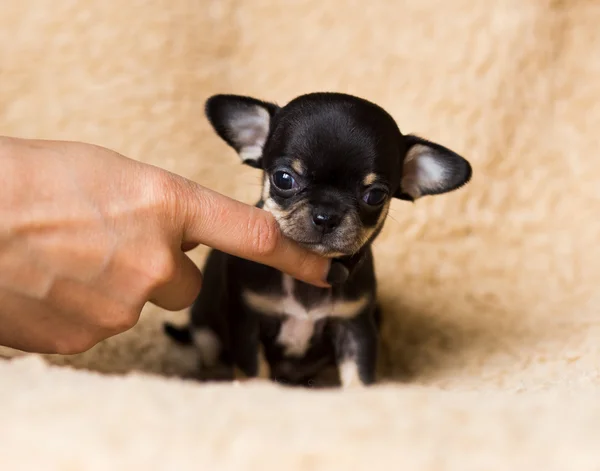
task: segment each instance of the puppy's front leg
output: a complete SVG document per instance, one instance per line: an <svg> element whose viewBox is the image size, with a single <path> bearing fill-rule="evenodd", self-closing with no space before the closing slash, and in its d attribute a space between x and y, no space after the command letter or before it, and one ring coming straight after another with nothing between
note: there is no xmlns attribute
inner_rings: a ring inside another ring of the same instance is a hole
<svg viewBox="0 0 600 471"><path fill-rule="evenodd" d="M373 316L373 307L370 307L353 319L336 321L334 331L334 341L339 378L343 388L366 386L374 383L376 378L377 348L378 338L377 331Z"/></svg>
<svg viewBox="0 0 600 471"><path fill-rule="evenodd" d="M269 373L262 347L259 340L260 336L259 330L260 326L257 318L253 313L243 309L233 321L230 329L231 337L232 353L234 365L234 376L236 380L248 380L256 378L265 379L269 379Z"/></svg>

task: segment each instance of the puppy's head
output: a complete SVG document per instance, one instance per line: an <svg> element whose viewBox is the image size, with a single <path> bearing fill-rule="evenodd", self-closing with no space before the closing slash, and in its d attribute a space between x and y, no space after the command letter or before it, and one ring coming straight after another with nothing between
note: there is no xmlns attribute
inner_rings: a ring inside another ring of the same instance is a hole
<svg viewBox="0 0 600 471"><path fill-rule="evenodd" d="M215 95L206 102L206 114L217 134L235 149L244 163L264 171L262 207L273 214L285 235L313 251L329 257L352 256L377 236L383 226L392 198L413 201L421 197L449 192L467 183L471 177L471 166L465 159L445 147L412 135L403 135L392 117L377 105L353 96L335 93L313 93L296 98L283 107L249 97L230 95Z"/></svg>

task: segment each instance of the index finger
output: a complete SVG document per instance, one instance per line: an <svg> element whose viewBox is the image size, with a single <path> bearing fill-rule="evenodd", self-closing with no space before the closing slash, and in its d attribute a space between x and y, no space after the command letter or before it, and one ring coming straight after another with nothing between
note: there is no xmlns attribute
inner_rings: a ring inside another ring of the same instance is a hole
<svg viewBox="0 0 600 471"><path fill-rule="evenodd" d="M190 198L184 206L183 223L183 244L202 244L239 257L273 267L295 278L317 286L329 287L327 280L331 266L331 260L310 252L284 236L281 232L274 217L266 211L243 203L193 183Z"/></svg>

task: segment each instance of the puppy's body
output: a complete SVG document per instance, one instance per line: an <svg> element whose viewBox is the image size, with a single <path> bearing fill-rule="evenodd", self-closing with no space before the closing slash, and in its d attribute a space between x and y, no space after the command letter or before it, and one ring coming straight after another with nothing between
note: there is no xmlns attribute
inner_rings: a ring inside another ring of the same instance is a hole
<svg viewBox="0 0 600 471"><path fill-rule="evenodd" d="M191 311L190 324L181 330L167 324L166 330L173 338L196 344L203 369L219 365L240 370L247 377L260 376L259 351L264 354L271 379L290 384L309 384L325 367L336 366L343 386L372 384L375 380L379 319L376 296L377 289L371 245L383 227L391 198L414 200L424 195L443 193L458 188L470 179L471 167L464 159L446 148L413 136L402 135L390 115L374 104L350 95L320 93L301 96L282 108L252 98L218 94L207 102L207 114L217 133L236 150L244 162L264 171L262 196L257 205L273 214L284 235L318 253L335 259L346 267L347 279L326 290L302 283L274 269L213 250L205 263L203 288Z"/></svg>
<svg viewBox="0 0 600 471"><path fill-rule="evenodd" d="M259 353L261 349L269 366L271 379L288 384L308 384L326 367L344 364L351 381L369 383L373 381L377 342L375 310L375 280L370 251L345 284L327 289L317 288L298 281L272 268L213 250L209 255L204 268L205 278L203 288L192 309L190 329L203 362L202 366L210 368L218 361L221 366L237 367L247 377L259 376ZM219 341L215 343L207 332L212 332Z"/></svg>

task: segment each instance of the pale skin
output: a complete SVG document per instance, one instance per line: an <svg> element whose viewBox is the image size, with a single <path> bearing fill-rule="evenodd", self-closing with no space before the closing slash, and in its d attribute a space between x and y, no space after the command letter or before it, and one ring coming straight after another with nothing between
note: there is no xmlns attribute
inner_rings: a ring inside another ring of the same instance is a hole
<svg viewBox="0 0 600 471"><path fill-rule="evenodd" d="M162 169L131 159L105 148L83 143L0 138L0 344L28 352L71 354L84 352L105 339L123 332L135 325L145 304L149 302L168 310L181 310L192 304L200 289L202 278L200 271L185 253L201 244L279 269L296 278L324 288L331 261L308 252L282 236L272 216L265 211L236 201Z"/></svg>

